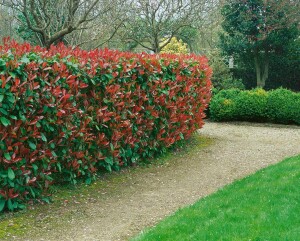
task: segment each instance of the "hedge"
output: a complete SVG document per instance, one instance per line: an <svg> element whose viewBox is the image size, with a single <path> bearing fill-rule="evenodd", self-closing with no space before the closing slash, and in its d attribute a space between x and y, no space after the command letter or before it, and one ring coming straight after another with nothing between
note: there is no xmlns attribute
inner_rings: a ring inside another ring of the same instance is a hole
<svg viewBox="0 0 300 241"><path fill-rule="evenodd" d="M19 44L13 41L7 41L0 48L0 193L0 210L12 210L24 207L26 201L47 196L50 185L60 182L76 183L79 177L88 184L92 182L98 170L117 170L123 166L128 166L142 159L149 158L164 151L179 140L189 138L194 131L203 125L204 111L210 100L211 90L211 70L205 57L193 55L183 56L166 54L162 55L134 54L105 49L86 51L77 48L73 49L61 45L53 46L48 50L25 43Z"/></svg>
<svg viewBox="0 0 300 241"><path fill-rule="evenodd" d="M288 124L300 124L300 93L296 93L286 89L280 88L268 92L262 89L256 89L244 91L234 89L221 91L213 97L210 106L210 119L217 121L249 121L268 122Z"/></svg>

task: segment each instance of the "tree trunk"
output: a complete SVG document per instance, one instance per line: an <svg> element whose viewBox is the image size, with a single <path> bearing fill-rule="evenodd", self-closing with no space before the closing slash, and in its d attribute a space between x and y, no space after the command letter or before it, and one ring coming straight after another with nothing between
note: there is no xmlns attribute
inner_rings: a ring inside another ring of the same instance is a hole
<svg viewBox="0 0 300 241"><path fill-rule="evenodd" d="M159 44L159 40L157 36L155 39L154 45L153 48L154 46L154 51L156 54L160 52L160 49L161 51Z"/></svg>
<svg viewBox="0 0 300 241"><path fill-rule="evenodd" d="M254 61L255 65L256 77L257 87L264 88L266 83L267 78L268 80L269 68L269 63L268 50L265 50L264 53L260 53L258 49L257 48L254 52Z"/></svg>

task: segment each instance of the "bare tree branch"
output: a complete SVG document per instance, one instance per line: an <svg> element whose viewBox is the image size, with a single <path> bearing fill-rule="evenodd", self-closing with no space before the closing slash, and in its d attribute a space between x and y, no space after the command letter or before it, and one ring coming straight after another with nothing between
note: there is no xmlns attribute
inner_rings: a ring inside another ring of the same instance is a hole
<svg viewBox="0 0 300 241"><path fill-rule="evenodd" d="M106 15L115 10L116 5L123 2L123 0L116 0L115 4L112 4L110 0L2 0L2 4L11 8L19 12L19 16L23 16L25 20L25 23L29 29L38 34L44 46L48 48L53 44L64 41L65 37L76 30L88 29L94 26L94 22L101 18L102 16Z"/></svg>

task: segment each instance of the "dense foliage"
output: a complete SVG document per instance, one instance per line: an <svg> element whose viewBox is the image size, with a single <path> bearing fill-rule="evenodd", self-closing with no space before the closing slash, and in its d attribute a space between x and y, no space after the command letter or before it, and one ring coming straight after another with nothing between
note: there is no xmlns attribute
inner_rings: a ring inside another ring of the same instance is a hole
<svg viewBox="0 0 300 241"><path fill-rule="evenodd" d="M187 44L185 43L180 39L179 40L175 37L172 37L170 41L160 52L161 53L178 54L188 54L189 52L189 50ZM167 40L166 38L165 43Z"/></svg>
<svg viewBox="0 0 300 241"><path fill-rule="evenodd" d="M220 51L221 50L215 49L208 52L207 56L209 60L209 64L213 70L212 83L214 87L218 90L235 88L240 89L245 89L245 87L242 80L240 79L235 79L232 74L228 65L228 63L226 63L226 58L222 57Z"/></svg>
<svg viewBox="0 0 300 241"><path fill-rule="evenodd" d="M48 50L38 47L33 47L28 44L20 44L10 41L0 47L0 210L22 208L25 200L39 197L55 182L76 183L79 177L89 184L93 179L97 170L117 170L122 166L128 166L144 158L149 158L164 151L178 140L189 138L192 133L203 125L204 111L210 99L210 81L211 71L205 57L195 56L133 54L109 50L100 50L86 51L59 46L53 46Z"/></svg>
<svg viewBox="0 0 300 241"><path fill-rule="evenodd" d="M221 11L224 18L222 25L224 31L221 35L220 42L220 46L225 56L233 56L235 61L234 78L241 78L247 82L247 87L260 87L275 88L281 86L297 89L299 80L299 52L295 44L300 35L298 27L299 22L296 17L299 11L299 2L283 0L277 1L271 0L267 1L257 0L247 0L243 1L231 0L227 0ZM292 56L296 51L298 55Z"/></svg>
<svg viewBox="0 0 300 241"><path fill-rule="evenodd" d="M291 124L300 124L300 94L289 90L280 88L280 89L273 90L268 92L262 89L257 89L246 91L235 89L221 91L213 97L210 106L210 116L213 120L220 121L239 120L254 121L258 121L262 122L267 121L276 123Z"/></svg>

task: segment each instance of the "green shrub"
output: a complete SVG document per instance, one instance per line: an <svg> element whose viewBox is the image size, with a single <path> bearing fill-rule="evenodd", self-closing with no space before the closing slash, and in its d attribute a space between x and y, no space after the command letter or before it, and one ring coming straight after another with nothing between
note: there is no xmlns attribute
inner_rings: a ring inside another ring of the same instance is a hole
<svg viewBox="0 0 300 241"><path fill-rule="evenodd" d="M261 89L255 89L253 90L247 91L243 91L239 93L235 100L236 104L235 116L238 120L255 121L265 121L267 117L267 106L268 94L265 90Z"/></svg>
<svg viewBox="0 0 300 241"><path fill-rule="evenodd" d="M238 90L237 89L223 90L214 94L209 108L210 110L210 119L217 121L227 121L231 120L252 121L264 122L264 121L287 124L300 124L300 94L282 88L267 92L262 89L256 89L244 91Z"/></svg>
<svg viewBox="0 0 300 241"><path fill-rule="evenodd" d="M227 90L221 90L218 94L214 95L214 96L211 101L209 111L210 109L210 116L212 120L220 121L233 120L236 118L236 103L235 99L239 94L241 91L238 89L231 89Z"/></svg>
<svg viewBox="0 0 300 241"><path fill-rule="evenodd" d="M269 118L272 122L281 123L287 124L294 123L300 124L300 94L298 94L286 89L281 88L271 91L270 90L267 106L268 114Z"/></svg>

